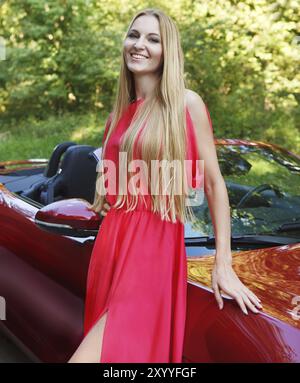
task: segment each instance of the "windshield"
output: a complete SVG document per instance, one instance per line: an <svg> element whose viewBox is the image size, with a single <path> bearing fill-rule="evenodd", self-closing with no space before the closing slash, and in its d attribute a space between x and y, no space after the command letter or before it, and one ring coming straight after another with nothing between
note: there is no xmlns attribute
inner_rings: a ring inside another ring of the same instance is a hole
<svg viewBox="0 0 300 383"><path fill-rule="evenodd" d="M216 145L220 168L226 184L231 208L231 236L246 235L262 235L266 234L286 236L300 238L300 159L280 149L248 145L223 145ZM214 232L205 194L203 202L200 206L192 206L197 221L192 224L188 222L185 226L185 237L190 238L208 236L213 236ZM285 225L278 235L278 229L282 224L297 222L292 229L287 230Z"/></svg>

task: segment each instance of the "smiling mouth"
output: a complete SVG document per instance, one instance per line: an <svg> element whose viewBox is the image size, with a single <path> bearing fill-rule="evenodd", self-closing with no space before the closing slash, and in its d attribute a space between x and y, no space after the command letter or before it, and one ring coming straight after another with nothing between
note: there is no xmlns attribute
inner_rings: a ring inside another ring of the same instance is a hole
<svg viewBox="0 0 300 383"><path fill-rule="evenodd" d="M135 53L132 53L130 54L133 59L141 60L142 59L148 59L148 58L147 56Z"/></svg>

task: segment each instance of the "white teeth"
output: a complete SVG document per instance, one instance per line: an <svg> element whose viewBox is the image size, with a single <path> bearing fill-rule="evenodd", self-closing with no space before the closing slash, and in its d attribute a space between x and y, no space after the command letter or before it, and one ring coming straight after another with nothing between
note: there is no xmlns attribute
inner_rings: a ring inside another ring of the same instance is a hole
<svg viewBox="0 0 300 383"><path fill-rule="evenodd" d="M137 54L132 54L132 57L140 59L147 58L147 57Z"/></svg>

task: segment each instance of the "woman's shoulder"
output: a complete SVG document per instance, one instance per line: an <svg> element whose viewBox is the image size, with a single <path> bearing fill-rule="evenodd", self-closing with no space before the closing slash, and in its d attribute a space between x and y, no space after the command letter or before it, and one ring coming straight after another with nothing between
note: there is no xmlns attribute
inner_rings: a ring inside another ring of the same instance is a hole
<svg viewBox="0 0 300 383"><path fill-rule="evenodd" d="M185 89L185 103L191 117L193 123L196 127L196 131L197 130L204 126L210 127L211 131L213 131L212 123L208 109L206 105L203 100L199 94L189 89Z"/></svg>
<svg viewBox="0 0 300 383"><path fill-rule="evenodd" d="M203 100L199 94L194 91L189 89L185 89L185 104L188 108L191 113L194 109L198 109L199 108L205 110L205 104Z"/></svg>

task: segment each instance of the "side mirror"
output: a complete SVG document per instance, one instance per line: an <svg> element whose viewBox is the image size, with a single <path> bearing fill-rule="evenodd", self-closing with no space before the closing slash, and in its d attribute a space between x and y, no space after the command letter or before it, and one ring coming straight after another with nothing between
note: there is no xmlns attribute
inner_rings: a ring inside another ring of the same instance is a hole
<svg viewBox="0 0 300 383"><path fill-rule="evenodd" d="M96 236L98 232L102 220L102 216L90 209L90 203L83 199L79 198L72 198L54 202L40 209L35 216L35 224L44 230L54 233L62 235L78 237Z"/></svg>

